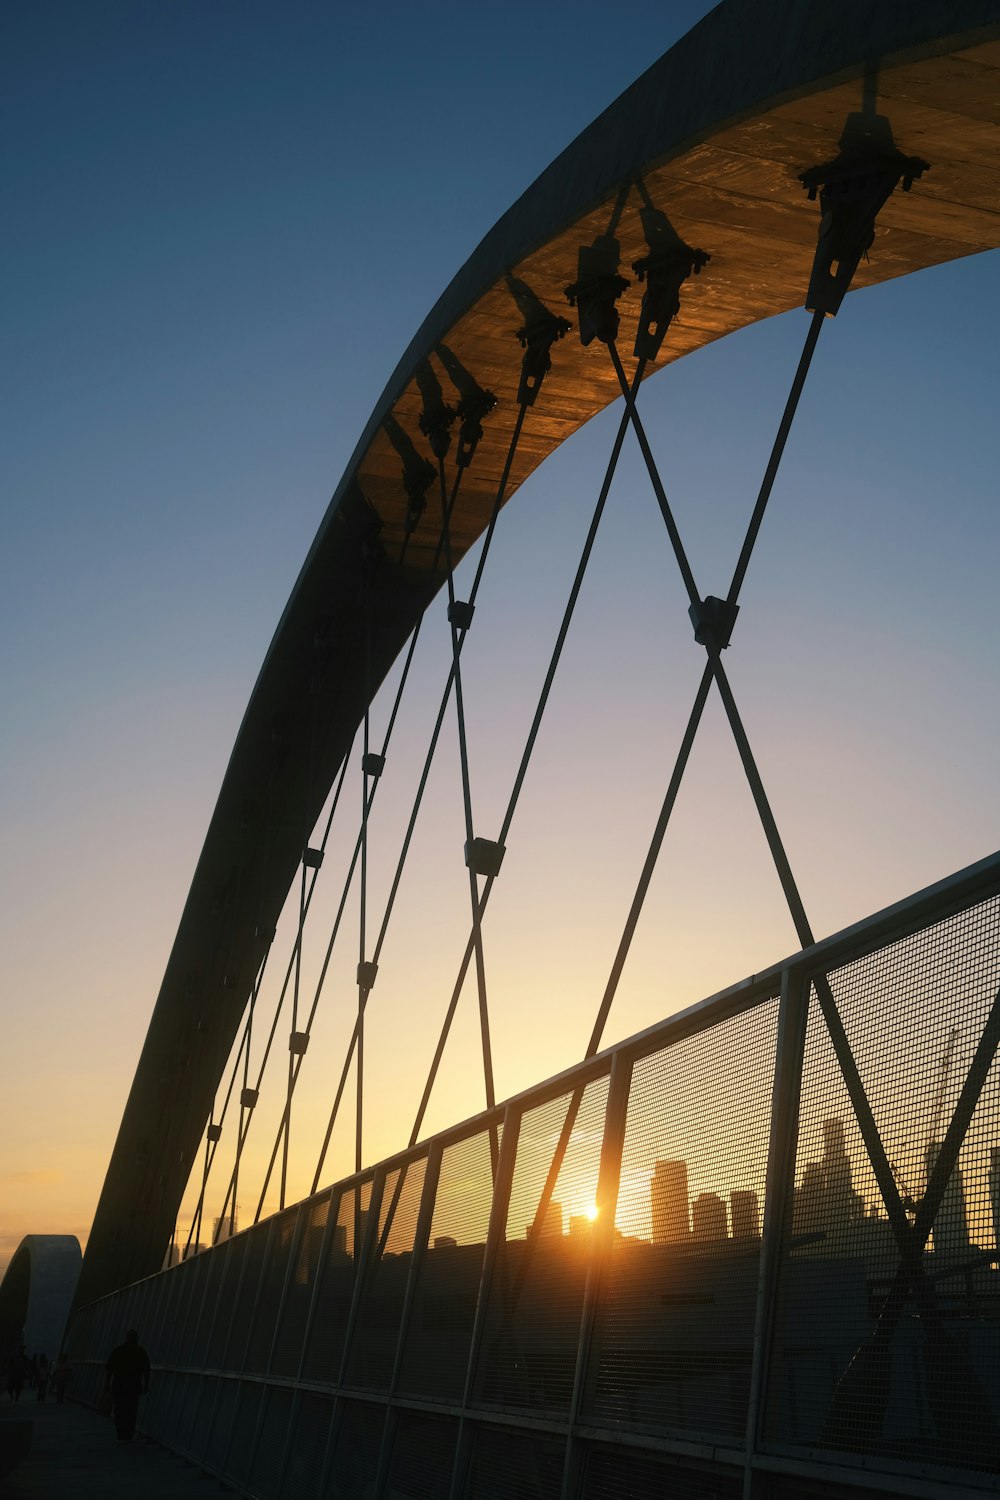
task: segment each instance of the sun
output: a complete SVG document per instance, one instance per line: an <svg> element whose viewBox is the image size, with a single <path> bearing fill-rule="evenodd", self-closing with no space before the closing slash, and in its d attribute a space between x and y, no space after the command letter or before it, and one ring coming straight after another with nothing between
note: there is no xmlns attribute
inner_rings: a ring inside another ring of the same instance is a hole
<svg viewBox="0 0 1000 1500"><path fill-rule="evenodd" d="M596 1220L599 1215L599 1209L597 1203L591 1203L586 1207L585 1212L587 1218L592 1222Z"/></svg>

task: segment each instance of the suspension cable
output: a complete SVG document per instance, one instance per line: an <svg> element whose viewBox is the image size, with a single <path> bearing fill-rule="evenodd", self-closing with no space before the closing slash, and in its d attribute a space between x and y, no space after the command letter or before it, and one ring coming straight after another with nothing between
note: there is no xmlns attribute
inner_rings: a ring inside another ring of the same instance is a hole
<svg viewBox="0 0 1000 1500"><path fill-rule="evenodd" d="M397 895L454 682L454 660L453 656L423 766L371 962L377 967ZM527 408L521 401L511 437L468 599L470 610L474 609L521 433ZM314 1174L311 1193L316 1192L341 1103L359 1034L359 1017L351 1036ZM432 567L435 571L444 546L444 532L442 528ZM460 630L458 646L461 653L469 628L464 627ZM366 1006L370 986L363 997ZM457 482L451 501L457 496Z"/></svg>
<svg viewBox="0 0 1000 1500"><path fill-rule="evenodd" d="M537 738L604 511L628 426L628 412L621 419L562 619L499 835L499 842L503 845L509 832ZM417 1142L474 948L474 935L470 935L449 1004L409 1140L411 1146ZM487 877L480 902L480 917L485 909L496 877ZM638 388L645 370L646 361L640 361L633 377L634 388Z"/></svg>
<svg viewBox="0 0 1000 1500"><path fill-rule="evenodd" d="M468 868L474 949L476 965L486 1107L492 1109L495 1102L481 918L479 883L473 860L474 832L469 764L460 658L458 625L455 614L456 599L444 462L443 456L438 458L443 522L444 550L448 598L448 616L452 653L452 673L457 722L466 842L466 861ZM460 468L456 477L456 488L462 472Z"/></svg>

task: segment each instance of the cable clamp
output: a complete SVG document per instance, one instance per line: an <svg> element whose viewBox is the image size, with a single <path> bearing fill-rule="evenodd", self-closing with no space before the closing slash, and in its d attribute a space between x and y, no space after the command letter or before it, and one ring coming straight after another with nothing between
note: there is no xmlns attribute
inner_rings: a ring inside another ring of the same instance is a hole
<svg viewBox="0 0 1000 1500"><path fill-rule="evenodd" d="M206 1140L211 1143L216 1143L221 1139L222 1133L222 1125L219 1123L210 1123L206 1130Z"/></svg>
<svg viewBox="0 0 1000 1500"><path fill-rule="evenodd" d="M359 987L367 991L371 990L374 986L378 970L378 964L372 960L359 962L357 969L357 982Z"/></svg>
<svg viewBox="0 0 1000 1500"><path fill-rule="evenodd" d="M695 640L705 647L714 647L720 651L728 647L739 610L739 605L713 595L689 606L689 615L694 627Z"/></svg>
<svg viewBox="0 0 1000 1500"><path fill-rule="evenodd" d="M289 1050L291 1054L299 1056L304 1056L307 1050L309 1042L309 1034L306 1032L294 1031L290 1033L289 1044Z"/></svg>
<svg viewBox="0 0 1000 1500"><path fill-rule="evenodd" d="M447 614L449 622L458 629L467 632L471 627L476 605L470 602L455 600L449 604Z"/></svg>
<svg viewBox="0 0 1000 1500"><path fill-rule="evenodd" d="M254 1088L247 1087L242 1090L240 1098L241 1107L248 1110L252 1110L256 1106L259 1096L259 1091Z"/></svg>
<svg viewBox="0 0 1000 1500"><path fill-rule="evenodd" d="M896 149L888 117L851 114L841 138L839 155L833 160L798 174L812 201L819 195L821 214L819 237L805 305L807 310L835 317L861 260L874 242L876 217L901 180L906 192L930 165L920 157L904 155Z"/></svg>
<svg viewBox="0 0 1000 1500"><path fill-rule="evenodd" d="M656 359L669 327L680 308L680 288L690 275L698 275L711 258L709 253L683 245L640 258L631 265L639 282L646 282L634 349L635 358L652 361Z"/></svg>
<svg viewBox="0 0 1000 1500"><path fill-rule="evenodd" d="M302 859L304 868L319 870L323 864L324 852L322 849L307 847L304 851Z"/></svg>
<svg viewBox="0 0 1000 1500"><path fill-rule="evenodd" d="M631 283L619 274L620 246L618 240L609 234L597 237L590 246L581 246L578 253L578 276L576 282L565 288L565 294L571 306L577 307L581 342L586 348L595 338L606 344L612 343L617 335L619 323L617 300Z"/></svg>
<svg viewBox="0 0 1000 1500"><path fill-rule="evenodd" d="M367 752L362 757L362 770L364 775L376 778L383 773L385 765L385 755L374 752Z"/></svg>
<svg viewBox="0 0 1000 1500"><path fill-rule="evenodd" d="M516 337L525 352L522 359L517 399L519 404L527 407L534 404L545 376L551 367L551 347L568 333L572 325L567 319L543 309L544 315L522 326L517 332Z"/></svg>
<svg viewBox="0 0 1000 1500"><path fill-rule="evenodd" d="M494 879L499 875L501 866L506 850L502 843L475 836L472 841L465 844L465 864L474 874Z"/></svg>

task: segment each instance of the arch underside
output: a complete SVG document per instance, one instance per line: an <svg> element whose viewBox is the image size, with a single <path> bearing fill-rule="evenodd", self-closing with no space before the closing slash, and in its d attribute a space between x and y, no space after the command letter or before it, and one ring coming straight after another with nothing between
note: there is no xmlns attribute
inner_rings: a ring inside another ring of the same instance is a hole
<svg viewBox="0 0 1000 1500"><path fill-rule="evenodd" d="M564 289L578 277L578 251L614 226L628 288L619 301L621 352L632 353L643 291L630 267L648 252L643 213L652 207L680 240L712 256L703 274L689 278L654 370L753 322L802 305L816 246L819 212L798 181L799 172L835 158L848 118L865 108L887 119L897 149L931 164L911 193L896 191L879 214L876 240L852 283L856 289L995 247L1000 238L1000 3L806 7L791 19L785 8L728 0L643 76L571 146L501 220L452 283L411 344L376 408L327 512L279 626L245 715L175 941L105 1183L84 1265L78 1300L85 1302L158 1267L269 930L274 927L312 826L365 707L358 580L375 531L382 556L374 587L370 691L376 690L442 579L431 577L439 519L431 489L426 513L408 537L412 495L403 466L432 460L421 426L428 364L448 403L457 404L453 362L498 398L461 487L451 526L455 562L477 541L490 517L518 410L524 312L510 291L511 275L553 314L573 318ZM583 347L575 328L552 347L552 367L525 418L504 503L552 451L621 392L602 344Z"/></svg>

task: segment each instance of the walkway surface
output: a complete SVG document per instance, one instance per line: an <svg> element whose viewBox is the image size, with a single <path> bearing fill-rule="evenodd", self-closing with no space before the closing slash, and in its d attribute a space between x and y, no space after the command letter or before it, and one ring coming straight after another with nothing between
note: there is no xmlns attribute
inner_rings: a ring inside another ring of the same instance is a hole
<svg viewBox="0 0 1000 1500"><path fill-rule="evenodd" d="M221 1491L217 1478L204 1476L180 1458L155 1445L138 1438L127 1444L117 1444L113 1422L71 1402L38 1404L33 1393L27 1391L16 1409L18 1416L34 1420L31 1453L4 1478L0 1478L0 1495L5 1500L100 1500L216 1500Z"/></svg>

